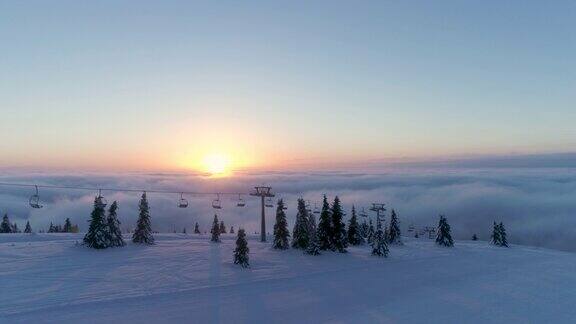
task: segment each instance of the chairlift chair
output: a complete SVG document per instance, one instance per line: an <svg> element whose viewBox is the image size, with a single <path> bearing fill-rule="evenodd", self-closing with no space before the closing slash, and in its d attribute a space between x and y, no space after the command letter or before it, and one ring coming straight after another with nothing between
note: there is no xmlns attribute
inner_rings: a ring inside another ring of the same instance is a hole
<svg viewBox="0 0 576 324"><path fill-rule="evenodd" d="M222 208L220 198L218 194L217 197L217 198L212 201L212 207L215 209L220 209Z"/></svg>
<svg viewBox="0 0 576 324"><path fill-rule="evenodd" d="M320 214L320 210L315 202L315 205L313 213L316 214Z"/></svg>
<svg viewBox="0 0 576 324"><path fill-rule="evenodd" d="M310 206L310 202L308 199L305 203L305 207L307 212L310 213L312 212L311 205Z"/></svg>
<svg viewBox="0 0 576 324"><path fill-rule="evenodd" d="M274 207L273 202L271 198L272 197L268 197L265 202L265 207L271 208Z"/></svg>
<svg viewBox="0 0 576 324"><path fill-rule="evenodd" d="M239 207L244 207L246 206L246 202L245 201L241 196L240 194L238 200L238 201L236 206Z"/></svg>
<svg viewBox="0 0 576 324"><path fill-rule="evenodd" d="M35 194L31 196L29 200L29 204L32 208L39 209L43 207L40 203L39 195L37 186L35 186Z"/></svg>
<svg viewBox="0 0 576 324"><path fill-rule="evenodd" d="M364 207L362 207L361 212L360 210L359 216L364 217L368 217L368 214L366 212Z"/></svg>
<svg viewBox="0 0 576 324"><path fill-rule="evenodd" d="M97 201L97 203L98 207L105 208L107 205L107 201L101 194L101 189L99 189L98 192L98 196L96 197Z"/></svg>
<svg viewBox="0 0 576 324"><path fill-rule="evenodd" d="M183 193L181 193L180 198L178 203L178 207L181 208L187 208L189 204L189 203L187 199L183 198Z"/></svg>

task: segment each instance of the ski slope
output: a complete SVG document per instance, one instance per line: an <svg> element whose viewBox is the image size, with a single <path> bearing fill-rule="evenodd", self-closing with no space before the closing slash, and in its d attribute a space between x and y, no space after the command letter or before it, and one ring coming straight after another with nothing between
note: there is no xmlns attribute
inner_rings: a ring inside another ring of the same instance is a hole
<svg viewBox="0 0 576 324"><path fill-rule="evenodd" d="M298 250L278 251L250 236L251 269L242 269L232 264L233 236L224 236L222 244L212 244L206 235L157 234L155 246L137 246L129 243L127 247L97 251L74 245L83 238L81 234L56 234L0 234L0 323L273 323L315 323L319 322L362 323L568 323L576 321L576 254L531 247L513 246L509 249L493 247L482 241L457 241L455 248L440 248L427 239L406 239L406 246L392 247L390 258L372 258L367 247L350 248L348 254L326 253L316 257L304 255Z"/></svg>

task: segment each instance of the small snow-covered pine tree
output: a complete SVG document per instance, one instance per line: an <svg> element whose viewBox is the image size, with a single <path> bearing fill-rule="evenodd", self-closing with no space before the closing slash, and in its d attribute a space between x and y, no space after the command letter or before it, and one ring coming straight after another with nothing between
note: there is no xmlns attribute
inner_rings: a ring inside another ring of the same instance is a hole
<svg viewBox="0 0 576 324"><path fill-rule="evenodd" d="M196 221L194 229L194 231L195 234L201 234L201 231L199 229L199 225Z"/></svg>
<svg viewBox="0 0 576 324"><path fill-rule="evenodd" d="M66 218L65 223L63 228L63 232L69 233L70 231L71 233L72 226L71 222L69 218Z"/></svg>
<svg viewBox="0 0 576 324"><path fill-rule="evenodd" d="M477 235L475 234L473 234L472 239L473 241L477 241L478 239Z"/></svg>
<svg viewBox="0 0 576 324"><path fill-rule="evenodd" d="M448 247L452 247L454 244L453 240L451 236L451 230L446 218L442 215L440 215L440 218L438 226L438 232L436 240L436 244Z"/></svg>
<svg viewBox="0 0 576 324"><path fill-rule="evenodd" d="M316 235L317 237L319 248L322 250L326 250L331 249L332 245L331 241L332 233L332 223L330 207L327 198L324 194L321 212Z"/></svg>
<svg viewBox="0 0 576 324"><path fill-rule="evenodd" d="M498 224L494 221L493 224L493 231L491 237L491 242L493 245L500 246L502 241L501 239L500 228Z"/></svg>
<svg viewBox="0 0 576 324"><path fill-rule="evenodd" d="M249 249L246 238L245 229L239 228L236 243L236 247L234 251L234 263L239 265L244 268L249 267Z"/></svg>
<svg viewBox="0 0 576 324"><path fill-rule="evenodd" d="M308 213L305 202L303 198L298 198L298 209L294 226L293 232L292 243L292 247L297 249L301 249L305 250L308 246Z"/></svg>
<svg viewBox="0 0 576 324"><path fill-rule="evenodd" d="M187 234L186 227L183 227L182 234Z"/></svg>
<svg viewBox="0 0 576 324"><path fill-rule="evenodd" d="M382 227L382 223L380 217L377 217L377 224L376 229L373 235L372 242L372 255L377 256L384 257L388 257L389 251L384 234Z"/></svg>
<svg viewBox="0 0 576 324"><path fill-rule="evenodd" d="M154 244L154 239L151 228L151 218L146 193L144 192L141 197L139 204L139 217L137 223L136 228L133 234L132 241L139 244Z"/></svg>
<svg viewBox="0 0 576 324"><path fill-rule="evenodd" d="M367 242L370 244L374 243L373 242L373 241L375 230L372 220L373 219L370 219L367 233Z"/></svg>
<svg viewBox="0 0 576 324"><path fill-rule="evenodd" d="M211 230L211 241L216 243L220 242L220 227L218 219L216 213L214 216L213 224Z"/></svg>
<svg viewBox="0 0 576 324"><path fill-rule="evenodd" d="M361 228L361 235L363 239L363 243L364 242L367 240L369 231L369 227L367 221L366 223L366 219L364 219L362 224L360 228Z"/></svg>
<svg viewBox="0 0 576 324"><path fill-rule="evenodd" d="M221 221L220 224L220 234L226 234L227 232L225 225L223 221Z"/></svg>
<svg viewBox="0 0 576 324"><path fill-rule="evenodd" d="M230 229L229 233L232 234L234 234L235 233L234 228L234 226L231 226Z"/></svg>
<svg viewBox="0 0 576 324"><path fill-rule="evenodd" d="M94 201L93 208L91 215L90 223L88 231L84 236L83 243L87 246L91 248L98 249L104 249L108 247L107 232L107 225L105 221L105 211L101 199L101 197L97 196ZM51 222L49 232L54 232L54 227Z"/></svg>
<svg viewBox="0 0 576 324"><path fill-rule="evenodd" d="M389 228L384 225L383 224L384 228L384 237L387 243L388 241L389 243Z"/></svg>
<svg viewBox="0 0 576 324"><path fill-rule="evenodd" d="M121 224L117 217L118 204L115 200L109 207L107 219L108 231L109 238L108 239L111 247L121 247L125 245L125 243L123 239L121 230L120 226Z"/></svg>
<svg viewBox="0 0 576 324"><path fill-rule="evenodd" d="M501 221L499 225L498 225L500 232L500 246L504 247L508 247L507 236L506 231L502 222Z"/></svg>
<svg viewBox="0 0 576 324"><path fill-rule="evenodd" d="M24 233L32 233L32 231L29 221L27 221L25 228Z"/></svg>
<svg viewBox="0 0 576 324"><path fill-rule="evenodd" d="M316 221L315 217L313 213L309 213L308 216L308 234L309 240L310 240L314 232L314 237L316 234L317 228Z"/></svg>
<svg viewBox="0 0 576 324"><path fill-rule="evenodd" d="M391 244L401 245L402 244L401 237L401 232L400 230L398 217L394 209L392 209L391 214L390 223L388 233L388 242Z"/></svg>
<svg viewBox="0 0 576 324"><path fill-rule="evenodd" d="M341 253L347 252L346 248L347 246L347 241L345 225L343 221L343 213L339 197L337 195L334 200L331 208L332 228L332 238L331 236L332 249Z"/></svg>
<svg viewBox="0 0 576 324"><path fill-rule="evenodd" d="M20 231L17 225L18 224L14 222L12 225L12 233L20 233Z"/></svg>
<svg viewBox="0 0 576 324"><path fill-rule="evenodd" d="M308 246L305 251L306 254L311 255L320 255L320 250L317 237L317 231L312 229L309 233L309 242ZM313 215L310 216L313 218Z"/></svg>
<svg viewBox="0 0 576 324"><path fill-rule="evenodd" d="M274 233L273 248L276 249L284 250L289 248L289 239L290 235L287 227L288 227L286 218L284 202L281 198L277 203L276 214L276 222L274 226Z"/></svg>
<svg viewBox="0 0 576 324"><path fill-rule="evenodd" d="M356 211L354 206L352 206L352 212L351 210L352 215L349 221L348 229L347 234L348 243L351 245L358 245L362 244L363 240L363 238L361 234L361 229L359 225L357 220Z"/></svg>
<svg viewBox="0 0 576 324"><path fill-rule="evenodd" d="M11 233L12 231L12 227L9 221L8 215L6 213L3 217L2 223L0 225L0 233Z"/></svg>

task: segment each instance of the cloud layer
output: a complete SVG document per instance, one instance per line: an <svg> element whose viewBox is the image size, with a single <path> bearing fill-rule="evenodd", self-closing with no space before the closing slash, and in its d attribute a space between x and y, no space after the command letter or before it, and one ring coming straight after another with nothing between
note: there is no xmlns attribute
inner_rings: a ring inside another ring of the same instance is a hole
<svg viewBox="0 0 576 324"><path fill-rule="evenodd" d="M1 176L0 181L9 182L91 187L101 187L213 192L249 192L254 185L269 184L288 204L288 213L290 225L294 221L297 198L301 196L310 201L319 203L324 192L331 200L334 195L339 195L348 211L354 203L358 207L367 207L373 202L384 202L399 213L404 231L411 224L418 226L435 226L439 214L446 214L457 239L469 239L475 232L481 239L488 240L493 220L503 221L508 229L510 242L572 251L576 250L576 170L555 168L543 169L451 169L443 168L429 169L417 168L392 170L381 172L296 172L246 173L224 179L207 179L196 175L174 174L71 174L37 173L25 174L17 172ZM32 194L31 188L0 187L0 213L6 212L22 227L28 219L35 229L46 229L50 222L62 223L67 216L86 230L95 192L45 189L39 192L46 207L36 211L27 206L28 197ZM190 206L186 209L177 208L178 195L149 194L154 229L160 231L182 230L185 226L189 232L197 221L203 230L207 230L215 211L210 205L215 196L189 196ZM223 197L223 209L217 213L228 225L242 226L253 232L259 229L259 200L246 196L248 204L245 208L234 207L238 197ZM125 229L132 228L136 222L139 193L104 192L108 201L118 200L120 205L119 216ZM268 208L267 212L268 232L272 230L274 209Z"/></svg>

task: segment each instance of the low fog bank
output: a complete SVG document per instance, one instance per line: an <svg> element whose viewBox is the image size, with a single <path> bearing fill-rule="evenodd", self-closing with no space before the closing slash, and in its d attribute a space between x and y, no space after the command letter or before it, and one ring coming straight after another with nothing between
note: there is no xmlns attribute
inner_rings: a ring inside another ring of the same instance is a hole
<svg viewBox="0 0 576 324"><path fill-rule="evenodd" d="M319 203L325 192L331 200L337 193L348 212L352 205L367 207L373 202L384 202L399 213L404 232L411 223L418 227L436 225L439 214L446 214L456 239L468 239L475 233L483 240L488 240L493 220L503 221L507 227L510 242L572 251L576 250L576 168L519 169L467 169L463 168L405 169L382 172L296 172L242 173L229 178L209 179L197 175L175 174L96 174L86 173L68 174L11 172L0 175L0 182L24 183L107 188L122 188L212 192L249 192L253 186L264 184L272 186L278 197L287 200L290 227L294 220L296 212L296 199L301 196L313 203ZM34 230L47 229L50 222L62 223L68 216L85 231L95 192L60 189L41 189L40 195L45 207L39 210L29 208L28 199L34 189L0 186L0 214L8 213L12 221L16 221L21 229L28 219ZM199 223L202 230L207 230L215 211L211 206L212 196L188 196L191 205L186 209L177 208L178 194L149 194L154 230L165 232L185 228L191 233L195 222ZM241 208L235 207L237 197L222 197L223 209L218 211L218 216L229 226L244 226L250 233L259 229L259 201L246 195L247 207ZM131 229L136 222L139 193L103 192L109 202L118 200L120 207L119 215L123 229ZM272 230L275 209L267 208L268 232Z"/></svg>

